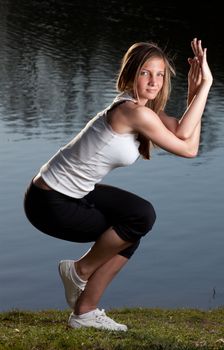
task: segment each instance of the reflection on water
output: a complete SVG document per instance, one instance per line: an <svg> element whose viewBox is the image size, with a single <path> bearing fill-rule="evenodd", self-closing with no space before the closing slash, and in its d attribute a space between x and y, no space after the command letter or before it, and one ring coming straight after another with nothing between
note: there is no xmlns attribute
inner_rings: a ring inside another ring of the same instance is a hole
<svg viewBox="0 0 224 350"><path fill-rule="evenodd" d="M170 114L180 116L185 107L187 84L187 58L191 53L189 42L196 35L201 37L208 48L209 61L214 75L214 84L210 93L203 120L200 154L198 158L189 162L175 159L162 151L158 151L159 164L156 157L149 165L143 162L125 172L115 173L108 179L113 183L124 186L149 199L152 197L160 209L159 232L142 246L140 255L136 257L137 268L131 263L125 277L130 282L133 274L138 274L141 291L137 304L147 305L150 294L150 305L179 306L196 304L204 308L223 304L224 283L220 275L220 268L223 264L221 246L222 211L223 199L220 187L223 161L224 104L223 100L224 90L223 46L221 37L217 35L221 26L221 14L213 4L203 4L203 19L200 15L202 5L189 1L179 9L175 1L164 2L150 1L129 0L122 2L116 0L106 1L57 0L37 1L0 0L0 154L2 167L1 172L1 195L4 205L0 208L1 242L3 249L0 255L1 264L9 260L8 270L0 271L0 300L4 299L8 309L11 305L26 306L26 299L31 307L48 307L52 297L50 289L58 290L57 282L52 288L47 268L51 257L54 262L64 246L65 253L76 249L80 254L80 247L74 248L64 243L29 234L33 230L25 219L22 207L22 198L26 182L41 164L56 151L58 146L66 142L94 115L110 103L115 94L115 81L122 55L134 41L154 40L167 49L175 60L177 75L173 82L173 90L167 109ZM140 290L130 291L130 285L124 286L118 278L118 283L127 297L126 302L133 306L135 296ZM125 298L118 292L116 300L116 285L111 295L121 306ZM21 298L12 302L10 297L19 284ZM33 288L44 294L41 302L35 299ZM150 281L145 281L145 273L150 267ZM32 269L33 260L41 269ZM61 300L55 293L55 305ZM26 277L33 283L28 288ZM186 223L186 214L193 219ZM109 297L106 304L114 306ZM172 207L167 199L172 197ZM178 217L173 218L173 213L178 213ZM55 270L52 265L50 273ZM180 283L185 292L180 289ZM42 258L39 262L39 253ZM187 289L192 285L192 290Z"/></svg>
<svg viewBox="0 0 224 350"><path fill-rule="evenodd" d="M9 127L9 131L26 137L42 135L41 137L60 137L61 133L69 134L74 130L78 129L95 113L109 103L115 94L115 80L121 56L130 44L137 40L155 40L163 46L167 46L172 56L176 55L177 77L174 81L172 98L168 106L168 111L174 115L181 115L185 106L186 94L186 78L187 70L186 59L190 53L188 45L189 30L192 24L189 20L188 11L184 14L175 12L175 4L164 7L163 18L159 17L157 7L147 5L137 6L137 1L129 1L125 6L116 1L106 5L100 2L87 2L84 7L82 1L70 2L55 1L41 2L37 1L27 2L17 2L4 0L1 5L0 39L1 43L0 60L0 78L1 82L0 93L1 114L4 121ZM223 109L223 68L218 65L219 60L224 54L220 51L219 56L212 57L211 64L214 70L215 82L208 104L202 132L202 151L209 140L209 149L213 149L219 143L220 133L220 113ZM183 39L180 42L179 29ZM211 57L213 48L213 41L211 47ZM135 26L130 25L135 21ZM51 131L49 136L49 127Z"/></svg>

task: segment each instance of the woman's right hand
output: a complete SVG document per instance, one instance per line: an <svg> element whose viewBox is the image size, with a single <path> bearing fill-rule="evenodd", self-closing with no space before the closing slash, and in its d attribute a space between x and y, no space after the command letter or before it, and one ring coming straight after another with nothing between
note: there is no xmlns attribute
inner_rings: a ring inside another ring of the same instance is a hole
<svg viewBox="0 0 224 350"><path fill-rule="evenodd" d="M201 40L198 41L199 50L196 49L196 55L198 51L198 56L195 57L198 57L199 63L201 68L202 80L206 81L211 84L212 84L213 80L213 77L210 69L208 65L207 58L207 48L202 49ZM193 42L194 44L194 41Z"/></svg>
<svg viewBox="0 0 224 350"><path fill-rule="evenodd" d="M191 95L195 95L201 83L205 81L212 85L213 79L211 71L208 65L207 58L207 50L205 47L203 50L201 41L196 38L194 38L191 43L192 50L194 54L194 58L192 59L193 58L188 59L188 61L190 65L190 69L188 75L189 92Z"/></svg>

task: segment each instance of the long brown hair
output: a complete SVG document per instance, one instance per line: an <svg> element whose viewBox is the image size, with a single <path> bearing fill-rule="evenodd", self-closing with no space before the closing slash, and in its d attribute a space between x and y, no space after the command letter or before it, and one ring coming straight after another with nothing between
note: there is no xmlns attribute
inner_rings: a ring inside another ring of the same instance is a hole
<svg viewBox="0 0 224 350"><path fill-rule="evenodd" d="M144 64L148 59L153 58L162 58L165 64L165 70L163 86L154 100L148 100L146 106L153 110L157 114L164 109L171 92L171 75L175 75L175 71L170 59L169 59L167 54L156 44L151 42L139 42L132 45L127 51L123 57L116 85L118 91L123 92L128 91L126 92L132 93L138 100L137 81L141 69ZM150 159L150 147L151 143L150 140L143 135L139 134L138 139L140 142L139 151L142 156L146 159Z"/></svg>

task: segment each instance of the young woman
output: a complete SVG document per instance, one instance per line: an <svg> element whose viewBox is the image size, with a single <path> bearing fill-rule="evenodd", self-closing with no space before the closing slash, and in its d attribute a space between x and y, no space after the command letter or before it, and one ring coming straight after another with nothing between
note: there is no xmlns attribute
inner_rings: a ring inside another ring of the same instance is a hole
<svg viewBox="0 0 224 350"><path fill-rule="evenodd" d="M138 246L141 238L151 230L156 218L154 208L148 201L121 189L99 183L106 174L114 168L131 164L140 156L149 160L151 142L167 151L182 157L195 157L198 153L202 116L213 79L206 58L206 49L202 48L201 41L195 38L191 43L194 55L194 59L189 59L190 67L188 78L188 106L180 120L167 116L164 110L170 91L170 77L174 71L165 53L156 44L141 42L135 44L128 49L123 59L117 82L119 94L108 108L96 115L79 134L63 147L42 167L31 183L25 195L24 205L26 214L31 223L41 231L55 237L74 242L95 242L90 250L78 260L64 260L59 263L59 272L64 286L67 303L73 309L68 322L72 328L93 327L102 329L126 331L128 326L116 322L107 316L104 311L97 308L99 300L107 286L132 255Z"/></svg>

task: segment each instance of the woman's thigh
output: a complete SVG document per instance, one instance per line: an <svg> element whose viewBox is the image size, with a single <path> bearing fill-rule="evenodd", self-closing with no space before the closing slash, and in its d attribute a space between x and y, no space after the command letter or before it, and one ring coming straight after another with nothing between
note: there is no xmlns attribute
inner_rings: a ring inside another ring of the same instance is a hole
<svg viewBox="0 0 224 350"><path fill-rule="evenodd" d="M85 198L90 204L95 204L93 205L108 217L112 217L117 220L123 219L125 217L129 217L133 214L139 211L142 206L150 204L149 202L133 193L127 191L113 186L102 184L98 184L93 191L88 194Z"/></svg>
<svg viewBox="0 0 224 350"><path fill-rule="evenodd" d="M24 202L24 206L27 217L34 226L41 231L52 236L62 239L75 242L89 242L94 241L107 229L111 226L110 222L107 219L104 214L93 205L89 204L85 199L74 199L52 190L52 191L43 190L38 188L32 183L25 196Z"/></svg>

